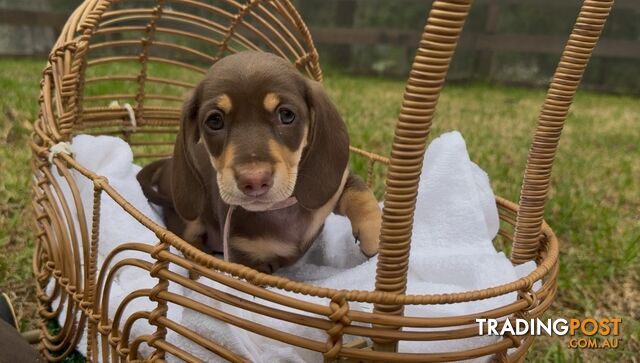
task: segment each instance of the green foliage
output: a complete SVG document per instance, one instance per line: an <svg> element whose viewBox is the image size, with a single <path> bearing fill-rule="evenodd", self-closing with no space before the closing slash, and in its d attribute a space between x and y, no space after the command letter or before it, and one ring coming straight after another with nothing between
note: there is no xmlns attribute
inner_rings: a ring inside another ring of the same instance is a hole
<svg viewBox="0 0 640 363"><path fill-rule="evenodd" d="M82 354L77 351L74 351L61 362L66 363L82 363L86 362L86 358ZM58 323L54 320L48 320L46 324L47 324L47 328L49 332L53 335L57 334L62 330Z"/></svg>
<svg viewBox="0 0 640 363"><path fill-rule="evenodd" d="M0 103L0 248L3 252L0 261L0 279L3 291L6 283L18 283L31 278L31 268L30 264L33 241L32 227L30 223L28 207L30 203L29 186L29 161L30 153L26 144L31 127L30 121L35 117L39 90L39 74L43 66L43 62L29 62L9 61L9 70L0 74L0 89L4 90Z"/></svg>

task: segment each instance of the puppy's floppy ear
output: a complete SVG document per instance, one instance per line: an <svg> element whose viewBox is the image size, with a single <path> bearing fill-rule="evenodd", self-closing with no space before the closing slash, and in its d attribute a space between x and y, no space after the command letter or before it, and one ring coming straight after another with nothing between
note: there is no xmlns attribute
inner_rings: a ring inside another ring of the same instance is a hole
<svg viewBox="0 0 640 363"><path fill-rule="evenodd" d="M199 216L203 206L204 183L195 163L194 148L200 137L198 126L197 115L199 106L198 101L199 88L196 88L185 102L183 108L180 128L175 144L173 158L173 168L171 178L171 190L173 203L177 213L183 218L187 220L194 220Z"/></svg>
<svg viewBox="0 0 640 363"><path fill-rule="evenodd" d="M348 163L349 153L349 138L345 123L319 82L306 80L306 98L310 111L311 120L308 138L309 142L301 160L298 171L298 177L294 193L300 204L306 208L317 209L326 203L336 192L339 187Z"/></svg>

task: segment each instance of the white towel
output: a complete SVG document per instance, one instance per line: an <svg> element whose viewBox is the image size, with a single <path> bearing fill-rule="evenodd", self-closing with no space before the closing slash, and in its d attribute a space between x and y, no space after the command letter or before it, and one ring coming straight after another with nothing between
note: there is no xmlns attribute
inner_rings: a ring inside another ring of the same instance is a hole
<svg viewBox="0 0 640 363"><path fill-rule="evenodd" d="M531 272L536 265L532 262L514 268L504 254L496 252L491 241L497 233L499 222L494 196L487 175L469 159L464 141L457 131L440 136L432 142L426 153L415 215L407 290L408 294L452 293L481 289L510 282ZM294 265L277 273L293 280L339 289L374 290L377 258L366 261L355 243L348 219L333 214L327 220L323 231L308 252ZM169 317L254 362L309 362L322 361L322 354L289 346L170 304ZM73 141L77 161L98 174L106 176L114 187L137 208L159 224L160 218L148 204L135 178L139 167L133 165L130 147L119 139L108 137L76 136ZM113 248L124 241L156 242L157 238L103 195L100 235L100 259ZM292 334L322 341L327 340L325 332L259 315L221 303L192 291L184 291L176 284L170 284L173 291L230 314ZM450 316L474 313L495 308L516 300L513 293L494 298L473 302L442 305L406 306L406 316ZM497 339L493 337L476 337L453 341L425 342L400 342L400 352L434 352L463 350L484 345ZM128 268L119 273L112 288L110 316L123 297L135 289L155 284L155 280L136 269ZM206 361L220 361L217 357L191 341L170 331L167 340ZM236 296L285 310L293 310L244 294L200 277L199 282ZM78 179L86 211L90 215L93 185ZM156 304L141 298L124 316L137 309L152 310ZM274 290L280 293L327 306L328 300ZM371 311L371 304L351 303L351 310ZM134 335L150 332L152 328L140 323L134 331ZM84 354L86 346L81 343L78 348ZM184 275L184 271L174 267L175 271Z"/></svg>

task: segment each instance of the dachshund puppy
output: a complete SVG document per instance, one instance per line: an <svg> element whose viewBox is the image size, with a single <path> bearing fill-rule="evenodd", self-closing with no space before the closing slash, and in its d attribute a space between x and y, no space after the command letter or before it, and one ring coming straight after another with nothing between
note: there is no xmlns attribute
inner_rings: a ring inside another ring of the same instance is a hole
<svg viewBox="0 0 640 363"><path fill-rule="evenodd" d="M267 273L292 264L304 254L322 229L326 217L332 212L346 216L350 219L354 236L360 241L361 252L370 257L377 252L382 213L375 198L362 180L348 171L349 140L345 124L320 84L303 77L296 68L283 58L263 52L250 51L228 56L214 64L184 104L181 123L172 158L157 161L146 166L137 176L146 196L150 201L163 207L167 228L207 253L221 252L228 233L228 260L246 265ZM234 213L228 213L231 205Z"/></svg>

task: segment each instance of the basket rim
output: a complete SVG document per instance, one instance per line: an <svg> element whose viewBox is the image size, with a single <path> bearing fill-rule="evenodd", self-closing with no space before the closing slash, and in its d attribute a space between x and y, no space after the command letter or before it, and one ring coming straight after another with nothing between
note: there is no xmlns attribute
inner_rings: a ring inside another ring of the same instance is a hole
<svg viewBox="0 0 640 363"><path fill-rule="evenodd" d="M184 257L206 268L213 268L219 272L228 274L236 279L242 279L253 285L261 287L269 287L300 294L322 298L332 298L344 295L349 301L378 304L394 303L404 305L439 304L447 304L476 301L499 296L518 291L531 291L534 283L547 277L557 264L559 256L559 244L555 233L544 220L542 228L545 248L538 250L537 268L527 275L511 282L483 289L453 293L437 294L400 294L367 290L354 290L327 288L304 282L295 281L285 277L266 274L240 264L228 262L201 251L172 232L156 223L131 204L108 182L107 178L94 173L77 162L72 156L62 153L57 155L68 167L72 167L85 177L93 181L94 185L102 190L128 214L154 233L160 240L155 246L167 244L175 248L182 253ZM496 195L496 204L517 213L518 204ZM39 153L47 154L49 150L40 147ZM54 160L57 167L63 166L60 160Z"/></svg>

